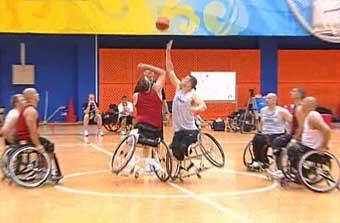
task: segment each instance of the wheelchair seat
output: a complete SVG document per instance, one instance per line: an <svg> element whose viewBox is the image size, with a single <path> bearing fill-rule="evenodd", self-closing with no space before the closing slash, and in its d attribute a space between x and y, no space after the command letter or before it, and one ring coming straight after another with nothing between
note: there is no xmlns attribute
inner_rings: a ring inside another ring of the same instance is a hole
<svg viewBox="0 0 340 223"><path fill-rule="evenodd" d="M142 123L138 123L135 128L139 129L138 130L139 135L137 144L141 144L146 146L157 147L162 140L163 140L163 131L162 129L156 128L150 125Z"/></svg>

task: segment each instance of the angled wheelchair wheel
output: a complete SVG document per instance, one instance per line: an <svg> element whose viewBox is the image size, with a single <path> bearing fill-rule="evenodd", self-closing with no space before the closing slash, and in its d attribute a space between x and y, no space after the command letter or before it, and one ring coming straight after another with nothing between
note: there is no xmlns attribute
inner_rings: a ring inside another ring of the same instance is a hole
<svg viewBox="0 0 340 223"><path fill-rule="evenodd" d="M14 151L15 151L16 147L7 147L3 152L0 159L0 167L4 178L10 178L10 173L8 168L9 164L9 162L10 158Z"/></svg>
<svg viewBox="0 0 340 223"><path fill-rule="evenodd" d="M12 155L10 159L8 168L11 178L17 185L22 186L28 188L35 188L43 184L47 180L50 175L51 169L51 161L47 153L42 153L38 151L33 147L25 146L15 151Z"/></svg>
<svg viewBox="0 0 340 223"><path fill-rule="evenodd" d="M113 132L117 132L120 128L120 123L116 122L118 123L109 123L104 125L104 128L108 131Z"/></svg>
<svg viewBox="0 0 340 223"><path fill-rule="evenodd" d="M161 141L158 146L158 147L152 149L152 156L156 163L153 167L156 175L159 179L160 181L165 182L171 177L172 169L172 156L168 147L165 143L164 141Z"/></svg>
<svg viewBox="0 0 340 223"><path fill-rule="evenodd" d="M215 166L220 168L224 166L225 162L225 155L222 147L218 141L211 135L207 133L200 132L198 135L198 140L200 148L203 154L211 164Z"/></svg>
<svg viewBox="0 0 340 223"><path fill-rule="evenodd" d="M340 176L340 166L339 162L336 157L332 154L327 152L321 152L313 150L313 151L308 152L302 156L299 162L298 166L298 170L301 181L306 187L313 191L318 192L327 192L331 191L336 188L339 184Z"/></svg>
<svg viewBox="0 0 340 223"><path fill-rule="evenodd" d="M118 175L128 164L132 158L134 154L136 147L136 137L133 135L127 135L119 144L117 148L114 152L110 163L111 170Z"/></svg>
<svg viewBox="0 0 340 223"><path fill-rule="evenodd" d="M288 157L288 153L287 149L283 149L281 153L280 154L279 160L280 164L280 167L279 167L283 173L286 179L287 179L291 182L295 183L300 184L300 181L297 168L298 167L294 167Z"/></svg>
<svg viewBox="0 0 340 223"><path fill-rule="evenodd" d="M246 168L247 168L253 163L255 158L253 152L253 147L252 140L248 142L243 152L243 163Z"/></svg>

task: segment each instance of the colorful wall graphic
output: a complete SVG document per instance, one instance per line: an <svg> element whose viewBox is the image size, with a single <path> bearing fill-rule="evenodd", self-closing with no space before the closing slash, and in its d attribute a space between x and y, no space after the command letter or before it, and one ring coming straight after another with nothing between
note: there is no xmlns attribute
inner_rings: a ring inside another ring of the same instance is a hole
<svg viewBox="0 0 340 223"><path fill-rule="evenodd" d="M295 36L308 35L295 19L285 0L187 0L1 0L0 5L0 32L13 33L32 33L95 34L123 34L138 35L161 34L196 35L216 36L221 35L282 35ZM171 22L170 29L165 33L160 33L155 27L155 21L158 16L167 16Z"/></svg>

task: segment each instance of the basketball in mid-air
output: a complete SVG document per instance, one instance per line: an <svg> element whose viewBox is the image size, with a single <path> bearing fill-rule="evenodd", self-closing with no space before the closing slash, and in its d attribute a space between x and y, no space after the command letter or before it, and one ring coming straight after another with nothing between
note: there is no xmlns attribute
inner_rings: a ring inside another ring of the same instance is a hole
<svg viewBox="0 0 340 223"><path fill-rule="evenodd" d="M158 17L155 24L157 29L162 32L166 31L166 29L167 31L170 25L170 22L168 18L166 17Z"/></svg>

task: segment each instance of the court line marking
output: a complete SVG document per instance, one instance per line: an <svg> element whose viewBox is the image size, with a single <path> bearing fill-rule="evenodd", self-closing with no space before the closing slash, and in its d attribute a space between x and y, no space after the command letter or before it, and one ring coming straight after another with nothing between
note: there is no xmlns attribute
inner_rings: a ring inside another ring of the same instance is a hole
<svg viewBox="0 0 340 223"><path fill-rule="evenodd" d="M176 184L171 183L167 183L170 185L188 195L189 195L196 200L207 204L216 209L226 214L239 222L250 223L254 223L254 221L240 214L234 210L230 208L225 207L207 198L200 195L198 195L195 193Z"/></svg>
<svg viewBox="0 0 340 223"><path fill-rule="evenodd" d="M118 193L98 192L78 189L70 188L65 186L57 185L56 188L66 192L80 194L84 195L101 196L117 198L131 198L136 199L140 198L147 199L165 199L172 198L180 199L180 198L184 199L190 197L186 195L170 194L157 194L159 195L151 194L126 194ZM249 195L251 194L265 192L273 189L278 186L276 183L272 183L271 185L264 187L232 192L208 193L199 194L200 196L209 197L232 196ZM78 172L64 176L63 181L69 178L95 174L100 173L112 172L109 170L97 170L93 171ZM251 176L262 179L266 179L266 177L258 174L248 173L240 171L236 171L232 170L223 169L215 171L211 170L210 172L228 173Z"/></svg>
<svg viewBox="0 0 340 223"><path fill-rule="evenodd" d="M191 191L176 184L172 183L168 183L168 184L182 192L189 197L186 198L192 198L203 203L205 203L209 205L215 209L227 214L236 220L246 223L254 223L254 221L238 213L232 209L228 208L225 207L211 200L203 195L199 195ZM75 189L66 188L62 186L56 186L56 187L61 190L67 192L72 192L85 193L89 195L98 195L98 192L83 191ZM112 154L106 150L92 143L87 144L89 145L96 150L106 154L106 155L111 156ZM275 182L274 181L272 185L270 185L269 189L263 190L263 188L259 188L263 191L271 190L279 185ZM168 199L170 198L169 194L167 195L153 195L155 199L156 198L160 198L164 196ZM113 194L107 193L101 193L102 196L112 195ZM129 194L122 197L129 197L133 196L133 194ZM146 198L145 197L146 194L142 195L138 195L138 197ZM218 194L216 193L211 193L210 196L215 196ZM179 198L178 196L181 196L183 199L183 195L171 195L173 196L177 196L177 198ZM235 193L228 192L228 194L233 194ZM240 191L237 195L241 195ZM249 194L247 193L242 193L245 194ZM254 174L250 175L254 176ZM122 194L119 195L122 196Z"/></svg>

